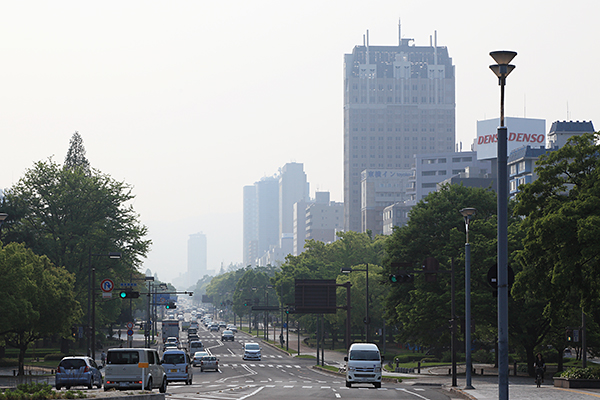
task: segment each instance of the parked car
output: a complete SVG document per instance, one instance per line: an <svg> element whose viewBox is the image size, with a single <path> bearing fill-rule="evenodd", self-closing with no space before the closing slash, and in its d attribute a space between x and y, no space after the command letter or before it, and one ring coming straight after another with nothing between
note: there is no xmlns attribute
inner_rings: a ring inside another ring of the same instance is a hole
<svg viewBox="0 0 600 400"><path fill-rule="evenodd" d="M191 361L188 354L182 350L170 350L163 353L161 364L165 370L168 382L182 381L189 385L192 383L193 377L193 369L191 366Z"/></svg>
<svg viewBox="0 0 600 400"><path fill-rule="evenodd" d="M103 381L101 372L99 371L102 367L97 365L91 357L83 356L79 356L77 357L64 357L59 363L55 377L55 386L58 391L64 386L68 390L74 386L85 386L89 389L92 389L94 385L102 389Z"/></svg>
<svg viewBox="0 0 600 400"><path fill-rule="evenodd" d="M202 357L210 355L208 352L204 351L199 351L195 352L193 357L192 360L192 364L194 367L199 366L202 360Z"/></svg>
<svg viewBox="0 0 600 400"><path fill-rule="evenodd" d="M224 341L231 340L229 341L234 341L234 335L232 331L230 330L224 330L222 333L221 340Z"/></svg>
<svg viewBox="0 0 600 400"><path fill-rule="evenodd" d="M201 372L204 372L204 370L209 369L213 369L218 372L218 358L215 356L209 355L207 356L203 356L200 363Z"/></svg>
<svg viewBox="0 0 600 400"><path fill-rule="evenodd" d="M260 361L261 359L261 349L258 343L252 342L248 342L243 344L244 350L243 359L245 360L249 360L251 359Z"/></svg>
<svg viewBox="0 0 600 400"><path fill-rule="evenodd" d="M105 369L105 377L104 390L114 389L145 389L150 391L154 388L158 388L161 393L165 393L167 388L167 378L166 373L162 365L157 350L146 348L116 348L107 350L107 363ZM142 382L142 371L145 369L145 373L143 376L145 382ZM140 364L148 366L145 368L140 368Z"/></svg>

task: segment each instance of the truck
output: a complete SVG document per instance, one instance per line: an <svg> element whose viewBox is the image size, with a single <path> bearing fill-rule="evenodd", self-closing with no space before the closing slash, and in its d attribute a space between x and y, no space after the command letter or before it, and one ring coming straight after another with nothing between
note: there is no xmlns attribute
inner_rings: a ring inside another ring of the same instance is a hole
<svg viewBox="0 0 600 400"><path fill-rule="evenodd" d="M163 343L165 343L168 337L175 337L179 340L179 320L175 319L170 319L168 320L163 320L162 323L162 337Z"/></svg>

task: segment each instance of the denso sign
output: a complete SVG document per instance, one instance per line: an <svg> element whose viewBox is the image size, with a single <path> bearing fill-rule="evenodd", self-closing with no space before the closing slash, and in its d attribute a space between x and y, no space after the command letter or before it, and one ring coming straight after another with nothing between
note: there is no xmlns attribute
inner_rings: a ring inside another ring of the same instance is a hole
<svg viewBox="0 0 600 400"><path fill-rule="evenodd" d="M514 118L506 118L506 124L508 131L508 153L520 147L528 145L533 148L545 147L546 140L545 127L545 120L536 119ZM477 135L476 148L478 160L496 158L497 150L497 128L499 124L498 118L493 120L477 121Z"/></svg>

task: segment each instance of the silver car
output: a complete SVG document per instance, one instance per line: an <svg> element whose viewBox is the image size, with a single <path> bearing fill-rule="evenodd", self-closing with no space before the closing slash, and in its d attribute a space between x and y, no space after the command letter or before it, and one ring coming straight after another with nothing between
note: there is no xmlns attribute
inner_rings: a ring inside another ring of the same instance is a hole
<svg viewBox="0 0 600 400"><path fill-rule="evenodd" d="M162 365L166 373L168 382L183 381L188 385L192 384L193 376L193 370L189 356L185 351L179 350L167 350L162 357Z"/></svg>
<svg viewBox="0 0 600 400"><path fill-rule="evenodd" d="M218 363L219 361L217 357L209 355L210 356L203 356L200 363L201 372L204 372L204 370L209 369L213 369L218 372Z"/></svg>

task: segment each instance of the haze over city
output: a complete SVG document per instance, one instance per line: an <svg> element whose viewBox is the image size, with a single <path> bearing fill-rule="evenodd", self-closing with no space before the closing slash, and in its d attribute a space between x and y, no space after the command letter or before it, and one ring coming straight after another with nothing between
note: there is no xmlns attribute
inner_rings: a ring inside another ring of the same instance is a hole
<svg viewBox="0 0 600 400"><path fill-rule="evenodd" d="M499 91L497 79L489 69L489 51L504 49L519 52L513 62L517 67L506 82L506 116L545 119L547 129L556 120L600 120L595 94L600 88L600 77L595 71L600 55L593 50L599 4L594 2L508 1L499 4L473 1L368 1L293 2L259 1L205 2L107 1L99 3L71 1L4 2L0 32L2 88L0 126L4 138L0 187L7 188L15 184L34 163L51 157L62 164L73 132L80 132L91 166L133 186L134 206L154 243L143 268L157 273L162 280L172 280L187 269L187 236L202 231L208 238L208 269L242 261L242 187L274 174L287 162L302 162L312 191L330 191L332 200L343 201L343 56L362 43L368 29L371 45L397 45L400 20L402 38L413 38L416 46L427 46L437 31L437 46L446 46L456 70L456 138L458 146L467 151L475 137L477 120L499 117Z"/></svg>

